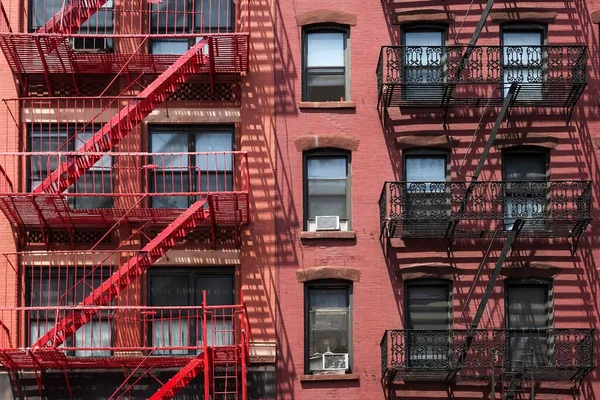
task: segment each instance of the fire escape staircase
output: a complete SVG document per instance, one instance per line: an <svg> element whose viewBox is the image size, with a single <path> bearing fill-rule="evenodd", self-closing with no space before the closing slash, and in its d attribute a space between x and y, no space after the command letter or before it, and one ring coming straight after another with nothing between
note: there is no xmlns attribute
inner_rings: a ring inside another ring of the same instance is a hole
<svg viewBox="0 0 600 400"><path fill-rule="evenodd" d="M98 311L97 306L107 306L134 281L148 269L153 263L166 254L168 250L174 246L192 230L205 220L207 211L205 207L207 200L201 199L196 202L142 248L138 254L132 257L119 267L115 273L94 290L79 304L83 308L78 313L68 316L57 322L55 327L51 329L38 340L32 347L34 351L38 348L58 347L74 335L76 331L92 318Z"/></svg>
<svg viewBox="0 0 600 400"><path fill-rule="evenodd" d="M202 51L207 44L210 46L210 38L204 38L197 43L139 94L139 100L121 110L95 133L79 150L81 154L62 163L32 192L37 193L62 193L102 158L102 153L110 151L113 146L118 143L158 106L165 101L184 83L197 72L204 62Z"/></svg>
<svg viewBox="0 0 600 400"><path fill-rule="evenodd" d="M197 376L202 372L204 368L209 368L210 361L209 358L209 351L205 350L199 354L180 370L155 393L149 400L165 400L173 398L177 393L177 392L185 387ZM204 398L208 399L210 380L205 378L208 377L205 375L204 389L205 393Z"/></svg>
<svg viewBox="0 0 600 400"><path fill-rule="evenodd" d="M43 33L66 34L72 33L79 29L83 23L84 23L102 7L108 0L72 0L67 4L43 26L38 31L38 33Z"/></svg>

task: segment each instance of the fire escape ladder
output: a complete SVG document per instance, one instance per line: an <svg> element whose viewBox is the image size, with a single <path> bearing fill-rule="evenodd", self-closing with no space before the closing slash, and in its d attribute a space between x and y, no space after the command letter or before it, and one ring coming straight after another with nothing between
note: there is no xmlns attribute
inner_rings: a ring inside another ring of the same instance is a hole
<svg viewBox="0 0 600 400"><path fill-rule="evenodd" d="M462 72L467 65L469 59L481 33L494 4L495 0L488 0L473 33L465 51L462 55L454 75L445 89L442 101L442 106L444 110L444 115L443 117L444 125L446 125L448 111L451 99L452 99L456 85L460 80Z"/></svg>
<svg viewBox="0 0 600 400"><path fill-rule="evenodd" d="M490 151L497 134L508 111L516 95L517 89L517 83L512 83L502 105L500 112L499 112L477 165L460 205L459 209L456 215L450 223L446 233L446 238L448 242L447 252L449 256L451 254L454 234L461 219L463 219L471 195L486 162Z"/></svg>
<svg viewBox="0 0 600 400"><path fill-rule="evenodd" d="M99 310L95 307L109 305L117 296L143 273L157 260L166 254L168 250L206 219L205 210L206 199L201 199L192 204L187 210L178 217L140 250L139 254L132 257L119 267L115 273L94 290L79 304L82 308L78 312L74 312L58 321L55 326L40 338L31 348L35 349L52 347L57 348L76 333L75 332L93 317Z"/></svg>
<svg viewBox="0 0 600 400"><path fill-rule="evenodd" d="M78 30L81 26L84 23L104 5L109 0L72 0L66 4L65 4L57 14L51 17L51 19L43 26L38 30L38 33L69 34Z"/></svg>
<svg viewBox="0 0 600 400"><path fill-rule="evenodd" d="M197 73L199 69L204 63L204 57L202 51L209 41L207 37L197 43L139 94L139 100L130 104L113 117L92 136L80 149L81 155L72 157L60 164L38 187L33 190L34 193L62 193L102 158L103 154L108 151L131 131L159 105L165 101L190 77Z"/></svg>
<svg viewBox="0 0 600 400"><path fill-rule="evenodd" d="M191 360L157 391L149 400L166 400L171 399L177 395L175 394L189 384L202 370L206 375L211 367L209 352L204 350ZM209 395L210 391L208 386L204 384L204 399L210 399Z"/></svg>

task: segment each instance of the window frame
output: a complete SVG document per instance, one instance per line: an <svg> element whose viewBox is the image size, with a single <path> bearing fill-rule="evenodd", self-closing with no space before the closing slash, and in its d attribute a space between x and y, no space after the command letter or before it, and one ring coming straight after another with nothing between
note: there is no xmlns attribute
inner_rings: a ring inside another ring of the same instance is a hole
<svg viewBox="0 0 600 400"><path fill-rule="evenodd" d="M505 61L504 56L505 51L504 36L504 32L519 33L540 33L541 37L540 46L542 46L541 57L541 62L542 80L540 83L541 86L546 81L548 73L548 58L547 51L544 51L543 47L548 45L548 25L543 23L535 22L528 23L520 22L508 22L500 25L499 34L500 38L499 38L501 49L501 60L500 65L501 71L500 75L502 79L501 83L502 95L504 97L508 86L511 86L506 82L504 82ZM543 97L543 85L540 89L540 93Z"/></svg>
<svg viewBox="0 0 600 400"><path fill-rule="evenodd" d="M37 269L26 268L25 277L24 304L33 308L38 307L55 306L60 309L62 307L75 307L77 303L79 291L71 291L75 284L81 280L86 278L91 271L81 270L76 266L68 267L61 271L58 267L54 268L41 270ZM57 293L57 300L68 291L70 291L64 302L54 305L44 304L32 305L34 289L33 286L37 282L38 288L43 281L52 282L53 279L67 283L68 287ZM51 316L57 311L45 310L28 310L25 317L26 325L25 343L30 347L35 343L31 342L32 316L35 312L38 316L38 321L44 321L48 322L55 318ZM116 329L114 317L114 310L107 310L107 311L93 315L88 323L100 320L110 322L110 340L109 347L114 347L116 340ZM94 273L94 279L98 279L97 285L93 290L97 289L114 272L114 268L109 266ZM64 352L66 356L73 357L77 357L76 333L65 341L65 346L73 349ZM108 357L112 356L113 351L105 350L82 350L87 352L102 351L110 352L112 354L104 355L93 354L82 357ZM66 277L59 273L61 272L65 273ZM46 317L41 317L42 313Z"/></svg>
<svg viewBox="0 0 600 400"><path fill-rule="evenodd" d="M510 331L517 331L520 329L529 329L527 328L510 328L510 304L509 287L523 287L531 289L533 287L543 288L546 296L547 312L547 325L545 329L553 333L554 331L555 318L554 307L554 283L552 279L522 278L524 279L508 279L504 281L504 327L508 333L505 337L506 342L505 347L508 352L509 365L512 365L513 354L511 349L510 340L511 336ZM547 362L549 367L554 364L553 358L554 352L555 339L553 334L552 337L546 335L546 343L548 347ZM528 328L531 329L540 329L538 328Z"/></svg>
<svg viewBox="0 0 600 400"><path fill-rule="evenodd" d="M350 78L350 46L351 42L350 31L350 26L331 23L329 24L321 24L305 26L302 29L301 63L302 67L302 101L309 102L315 101L330 102L340 101L339 99L329 100L311 100L308 95L308 35L315 33L342 33L344 36L344 77L345 93L343 101L351 101Z"/></svg>
<svg viewBox="0 0 600 400"><path fill-rule="evenodd" d="M445 181L449 182L451 178L451 167L450 163L451 157L451 152L446 149L424 148L415 148L411 149L403 150L402 157L402 162L403 180L407 183L407 158L419 158L423 159L437 157L443 157L445 161Z"/></svg>
<svg viewBox="0 0 600 400"><path fill-rule="evenodd" d="M155 154L159 152L153 150L153 134L158 133L179 133L187 135L187 150L183 153L196 153L196 136L205 133L229 133L231 136L231 152L236 151L236 130L235 125L219 124L220 125L198 124L149 124L147 129L148 139L148 152ZM234 190L236 182L235 178L237 166L235 156L232 157L231 174L232 190ZM147 189L148 193L155 193L154 183L152 179L147 179ZM196 166L196 157L192 157L188 162L188 166L189 170ZM153 196L149 196L148 203L150 208L153 208ZM188 197L188 208L196 200ZM150 169L147 176L153 172ZM195 188L190 188L191 191Z"/></svg>
<svg viewBox="0 0 600 400"><path fill-rule="evenodd" d="M434 83L422 83L422 85L429 85L441 89L443 84L447 81L448 69L448 56L446 48L448 45L448 26L444 24L427 23L423 24L410 24L407 26L402 26L400 29L400 43L403 49L407 47L406 40L406 33L421 32L421 33L432 32L441 33L441 45L442 49L441 60L441 75L442 82L438 84ZM406 83L407 75L407 69L406 54L403 50L402 61L402 84L411 85L411 83ZM402 95L405 100L411 100L410 93L405 88ZM417 97L412 100L419 100ZM426 65L422 67L427 67Z"/></svg>
<svg viewBox="0 0 600 400"><path fill-rule="evenodd" d="M353 282L344 280L318 280L314 281L310 281L304 284L304 375L319 375L324 373L324 371L310 371L310 364L310 293L314 290L320 290L331 289L346 290L348 305L348 368L343 374L351 374L353 370L353 311L354 307L353 302Z"/></svg>
<svg viewBox="0 0 600 400"><path fill-rule="evenodd" d="M308 185L309 181L308 176L308 160L311 158L346 158L346 202L347 224L347 229L344 231L352 231L352 192L351 188L352 184L352 171L351 167L352 163L352 151L334 148L320 148L306 151L303 152L303 230L308 232L309 206L309 200Z"/></svg>
<svg viewBox="0 0 600 400"><path fill-rule="evenodd" d="M544 165L545 171L544 178L545 182L549 182L551 174L550 167L550 150L548 149L536 146L527 145L525 146L518 146L506 148L501 151L501 166L502 182L504 189L502 204L503 209L502 211L505 225L507 220L516 219L516 217L513 218L511 213L509 218L508 200L512 195L513 189L508 187L509 182L528 182L527 180L523 181L509 181L506 176L506 168L507 164L506 159L507 154L512 155L519 154L525 157L528 155L541 155L544 159ZM526 222L522 229L529 230L544 230L548 228L546 220L539 220L533 219ZM551 189L546 189L546 198L551 194ZM531 197L538 192L531 191L530 195ZM511 227L514 222L509 224ZM534 183L539 181L530 181Z"/></svg>
<svg viewBox="0 0 600 400"><path fill-rule="evenodd" d="M28 193L32 191L33 159L30 157L58 157L58 166L63 162L69 161L73 158L60 153L69 152L77 152L76 145L77 138L76 134L80 132L83 128L69 128L67 124L63 123L53 123L50 125L43 125L41 130L32 130L31 126L27 126L27 131L26 146L30 153L35 153L33 146L34 140L34 132L43 135L39 138L58 137L57 134L66 134L66 148L63 150L49 150L43 149L39 152L55 152L57 156L39 156L31 155L26 157L26 182L25 186ZM114 196L108 198L109 204L105 207L84 207L78 208L77 203L77 198L88 199L94 199L94 196L69 196L69 194L74 194L85 195L85 192L78 191L78 183L83 183L84 174L70 186L64 194L68 200L69 205L74 209L80 210L101 209L109 209L114 207ZM110 175L110 191L102 192L104 191L98 190L93 193L114 194L115 182L115 177L114 170L115 160L111 156L110 163L110 167L99 167L93 166L86 171L86 173L102 170L107 170ZM98 124L85 125L90 127L81 133L88 133L93 136L102 126ZM45 129L52 126L53 130ZM105 158L103 157L97 162L100 162ZM74 191L67 191L72 187ZM59 147L65 145L59 143ZM45 179L50 175L46 175Z"/></svg>
<svg viewBox="0 0 600 400"><path fill-rule="evenodd" d="M154 304L152 300L151 282L153 278L157 278L164 275L173 276L188 277L187 286L188 293L187 306L202 306L202 298L197 300L190 289L195 286L196 279L200 276L204 275L219 276L226 276L231 277L233 294L231 301L231 306L235 306L239 295L237 279L237 275L235 267L220 266L214 267L194 267L190 268L180 267L158 266L149 269L146 278L146 297L145 295L146 304L150 307L161 307L161 304ZM146 334L146 341L143 345L152 346L154 337L151 322L147 322L144 327ZM194 334L199 331L192 326L186 327L190 332L189 343L197 343L197 338ZM186 354L174 354L175 356L179 355L184 356L194 354L192 349ZM174 352L180 350L170 350ZM166 352L164 355L170 355ZM197 302L199 304L192 304Z"/></svg>

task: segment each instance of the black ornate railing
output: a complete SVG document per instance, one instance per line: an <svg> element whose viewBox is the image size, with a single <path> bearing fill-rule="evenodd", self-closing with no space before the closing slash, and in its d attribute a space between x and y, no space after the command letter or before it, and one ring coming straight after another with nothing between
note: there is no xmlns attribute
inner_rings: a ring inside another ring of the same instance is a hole
<svg viewBox="0 0 600 400"><path fill-rule="evenodd" d="M467 330L387 330L381 342L382 362L382 375L384 379L393 380L397 378L408 380L420 380L427 379L444 380L453 379L454 374L461 369L470 370L472 378L478 376L484 378L490 367L492 358L488 330L476 330L471 345L467 347Z"/></svg>
<svg viewBox="0 0 600 400"><path fill-rule="evenodd" d="M538 381L575 381L583 379L594 367L594 329L516 329L512 330L476 330L469 346L467 342L467 330L386 330L381 343L382 367L382 377L384 381L411 380L487 379L498 373L497 369L509 372L517 368L524 369Z"/></svg>
<svg viewBox="0 0 600 400"><path fill-rule="evenodd" d="M594 368L594 329L507 329L505 330L494 330L492 336L492 346L494 357L494 367L506 370L525 370L537 380L562 381L576 381L581 379Z"/></svg>
<svg viewBox="0 0 600 400"><path fill-rule="evenodd" d="M505 93L512 82L518 84L518 92L511 106L573 107L587 84L587 47L575 45L559 46L476 46L470 49L466 46L434 46L424 47L402 46L383 46L380 53L377 74L380 105L384 107L437 107L460 106L485 106L490 97L490 105L501 105ZM461 63L462 58L467 62Z"/></svg>
<svg viewBox="0 0 600 400"><path fill-rule="evenodd" d="M507 231L511 229L514 222L517 218L524 220L524 225L520 232L520 236L551 237L579 237L591 221L591 181L483 181L472 184L471 193L467 196L469 182L385 182L380 198L380 222L381 234L388 238L447 238L450 234L454 237L485 237L497 228Z"/></svg>

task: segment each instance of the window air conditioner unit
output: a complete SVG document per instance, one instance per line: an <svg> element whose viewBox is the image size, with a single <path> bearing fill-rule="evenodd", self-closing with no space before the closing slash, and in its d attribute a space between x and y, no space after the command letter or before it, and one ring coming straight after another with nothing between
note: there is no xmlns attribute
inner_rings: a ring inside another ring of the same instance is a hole
<svg viewBox="0 0 600 400"><path fill-rule="evenodd" d="M335 353L327 352L322 355L323 366L323 370L329 371L333 371L348 370L348 353Z"/></svg>
<svg viewBox="0 0 600 400"><path fill-rule="evenodd" d="M318 231L335 231L340 230L339 216L315 216L316 230Z"/></svg>

